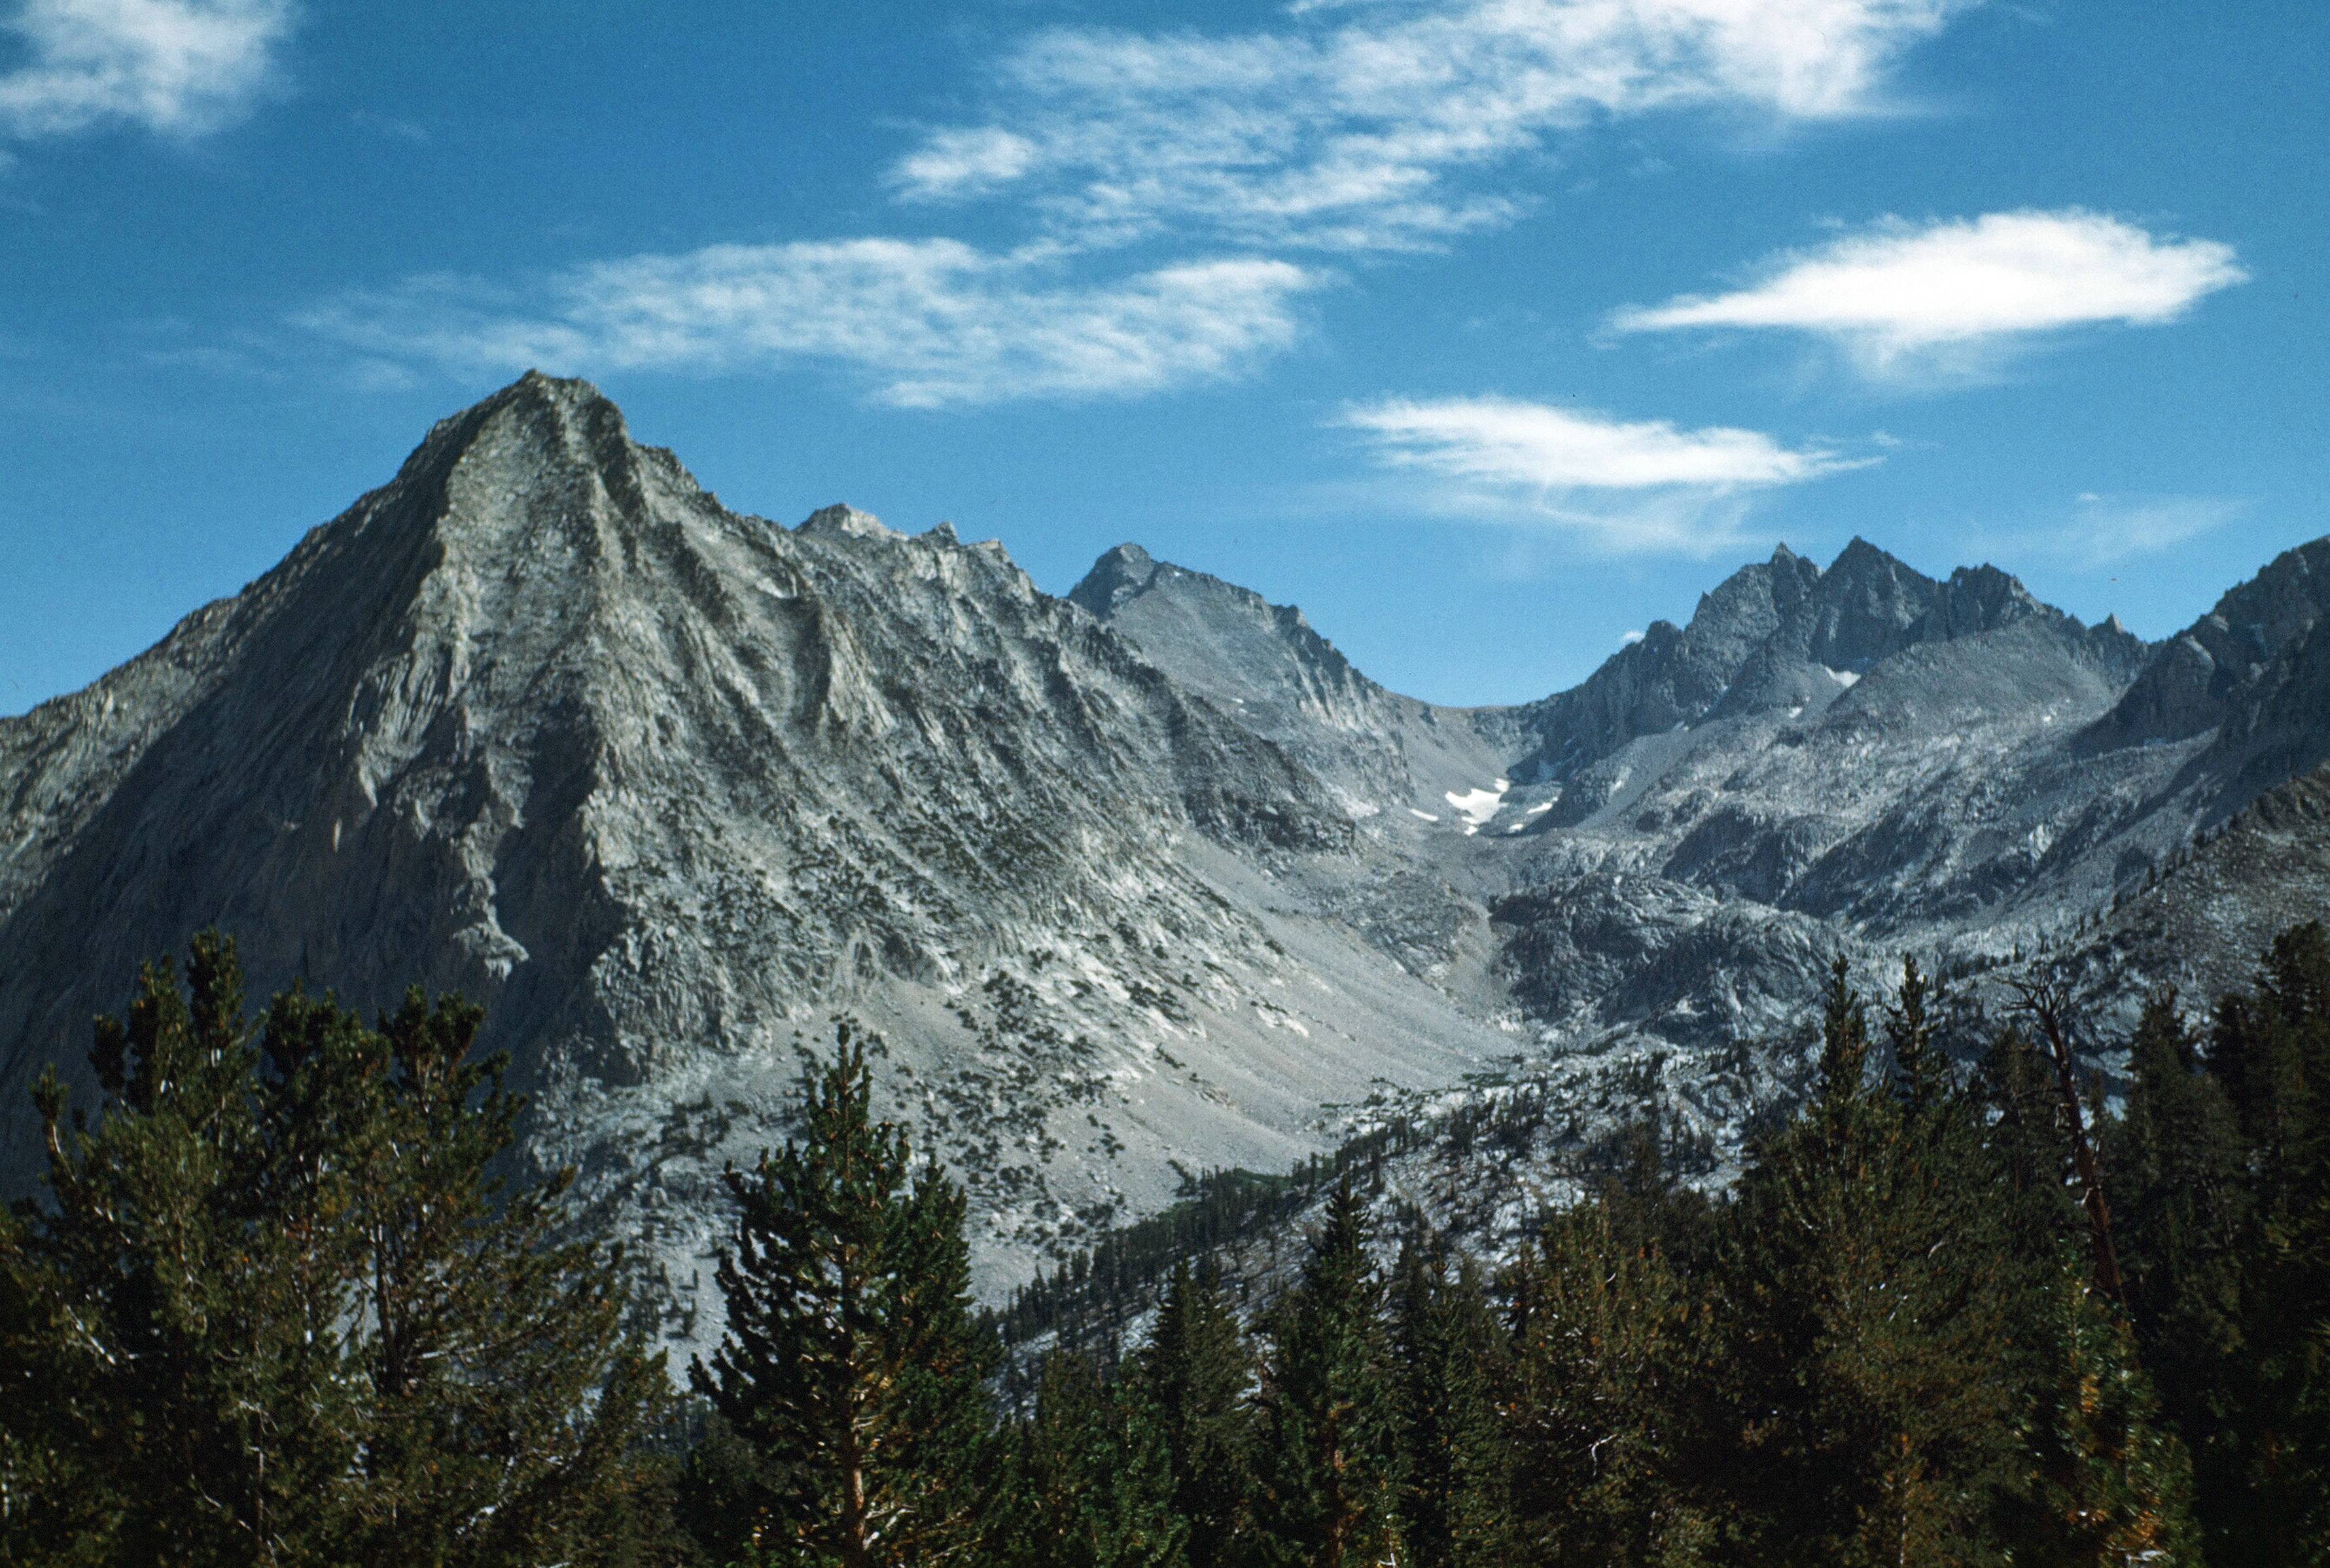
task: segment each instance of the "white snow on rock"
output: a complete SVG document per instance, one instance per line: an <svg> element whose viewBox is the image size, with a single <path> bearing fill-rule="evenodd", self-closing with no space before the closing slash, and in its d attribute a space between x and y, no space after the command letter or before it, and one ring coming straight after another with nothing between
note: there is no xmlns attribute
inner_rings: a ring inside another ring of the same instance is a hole
<svg viewBox="0 0 2330 1568"><path fill-rule="evenodd" d="M1510 780L1501 778L1494 780L1492 788L1471 789L1461 795L1454 791L1445 792L1444 798L1464 821L1464 831L1469 836L1489 823L1501 808L1504 797L1511 788Z"/></svg>

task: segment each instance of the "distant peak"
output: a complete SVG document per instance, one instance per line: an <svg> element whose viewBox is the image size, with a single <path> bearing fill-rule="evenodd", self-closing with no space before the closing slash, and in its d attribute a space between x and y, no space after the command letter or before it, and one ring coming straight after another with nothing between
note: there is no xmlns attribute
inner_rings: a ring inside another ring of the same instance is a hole
<svg viewBox="0 0 2330 1568"><path fill-rule="evenodd" d="M1876 567L1906 565L1890 553L1857 534L1852 536L1828 568L1830 573L1853 568L1864 570Z"/></svg>
<svg viewBox="0 0 2330 1568"><path fill-rule="evenodd" d="M813 537L830 536L887 538L902 537L874 515L843 504L837 503L816 510L800 524L798 532Z"/></svg>
<svg viewBox="0 0 2330 1568"><path fill-rule="evenodd" d="M1067 599L1100 619L1107 619L1125 600L1147 587L1157 572L1158 563L1141 545L1128 541L1102 554L1085 576L1070 592Z"/></svg>
<svg viewBox="0 0 2330 1568"><path fill-rule="evenodd" d="M527 402L551 407L568 419L578 419L601 433L611 424L614 432L628 439L627 425L620 409L593 383L582 378L556 378L532 368L518 379L479 402L469 412L497 411L510 405Z"/></svg>
<svg viewBox="0 0 2330 1568"><path fill-rule="evenodd" d="M548 475L595 470L611 493L635 493L641 457L651 456L692 486L694 482L668 453L649 453L631 442L622 411L587 380L556 378L533 370L455 415L438 420L398 470L398 486L439 490L460 469L488 474L484 488L513 489L531 486Z"/></svg>

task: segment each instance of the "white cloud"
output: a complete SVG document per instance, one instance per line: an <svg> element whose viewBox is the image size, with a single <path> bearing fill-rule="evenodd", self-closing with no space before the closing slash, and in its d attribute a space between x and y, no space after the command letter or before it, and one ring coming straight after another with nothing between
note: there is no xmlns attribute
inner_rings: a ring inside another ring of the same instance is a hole
<svg viewBox="0 0 2330 1568"><path fill-rule="evenodd" d="M291 0L29 0L0 27L22 39L29 58L0 77L0 131L21 137L74 133L105 123L126 122L168 133L196 135L238 118L270 80L277 51L288 37L295 19Z"/></svg>
<svg viewBox="0 0 2330 1568"><path fill-rule="evenodd" d="M1674 486L1732 488L1795 483L1848 466L1831 452L1790 450L1761 432L1723 426L1684 431L1665 420L1624 421L1514 400L1483 397L1419 401L1392 401L1351 410L1343 422L1371 434L1385 461L1425 467L1455 477L1502 486L1544 488L1643 489Z"/></svg>
<svg viewBox="0 0 2330 1568"><path fill-rule="evenodd" d="M2202 296L2246 279L2231 246L2205 240L2165 240L2107 215L2070 210L2057 213L2021 212L1916 226L1892 220L1808 253L1780 257L1753 287L1714 297L1682 297L1658 307L1620 311L1612 326L1629 332L1708 328L1787 329L1817 335L1842 344L1865 369L1882 375L1956 350L1994 351L2039 334L2101 322L2147 325L2173 320Z"/></svg>
<svg viewBox="0 0 2330 1568"><path fill-rule="evenodd" d="M1217 37L1061 28L1037 33L1003 60L994 123L937 131L892 171L900 193L922 201L980 196L1017 184L1064 236L1088 244L1183 226L1264 241L1350 249L1413 248L1507 219L1523 204L1509 194L1459 189L1458 177L1528 152L1550 134L1603 118L1710 106L1814 120L1871 108L1897 59L1973 0L1447 0L1418 7L1299 7L1288 30Z"/></svg>
<svg viewBox="0 0 2330 1568"><path fill-rule="evenodd" d="M930 136L919 149L900 161L891 173L891 183L908 197L926 197L942 194L957 196L978 194L1009 184L1025 173L1037 156L1034 145L1023 137L998 128L943 130Z"/></svg>
<svg viewBox="0 0 2330 1568"><path fill-rule="evenodd" d="M2107 496L2083 491L2065 515L2012 534L1991 535L1987 547L2003 554L2020 552L2055 560L2079 568L2100 569L2164 551L2226 525L2249 509L2246 502L2218 497L2177 496Z"/></svg>
<svg viewBox="0 0 2330 1568"><path fill-rule="evenodd" d="M420 279L392 294L349 297L302 323L385 359L505 371L532 366L586 372L643 368L713 374L810 360L840 364L871 378L876 400L902 407L940 407L1027 398L1126 396L1232 376L1292 345L1300 331L1297 299L1324 279L1283 260L1241 258L1186 261L1094 286L1064 281L1056 257L1044 252L992 254L953 241L875 239L764 246L726 246L601 262L557 277L526 298L500 298L461 279Z"/></svg>
<svg viewBox="0 0 2330 1568"><path fill-rule="evenodd" d="M1667 420L1623 420L1515 400L1486 397L1379 402L1348 410L1340 422L1366 433L1379 461L1394 468L1420 472L1433 482L1417 498L1433 510L1486 520L1559 527L1609 553L1668 552L1703 554L1738 543L1747 511L1747 493L1809 480L1863 463L1823 449L1790 449L1762 432L1722 426L1684 430Z"/></svg>

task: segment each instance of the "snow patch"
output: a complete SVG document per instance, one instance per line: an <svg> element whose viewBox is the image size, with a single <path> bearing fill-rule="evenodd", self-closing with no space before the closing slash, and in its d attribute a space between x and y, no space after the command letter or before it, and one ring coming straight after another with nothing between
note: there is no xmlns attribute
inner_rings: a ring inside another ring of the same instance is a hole
<svg viewBox="0 0 2330 1568"><path fill-rule="evenodd" d="M1843 688L1850 689L1861 678L1858 672L1832 668L1823 666L1827 674Z"/></svg>
<svg viewBox="0 0 2330 1568"><path fill-rule="evenodd" d="M1416 808L1411 807L1407 808L1411 815L1426 822L1436 823L1441 819L1437 817Z"/></svg>
<svg viewBox="0 0 2330 1568"><path fill-rule="evenodd" d="M1499 778L1492 788L1472 789L1461 795L1453 791L1444 793L1444 798L1463 820L1465 833L1470 836L1487 824L1501 808L1504 796L1511 787L1509 779Z"/></svg>

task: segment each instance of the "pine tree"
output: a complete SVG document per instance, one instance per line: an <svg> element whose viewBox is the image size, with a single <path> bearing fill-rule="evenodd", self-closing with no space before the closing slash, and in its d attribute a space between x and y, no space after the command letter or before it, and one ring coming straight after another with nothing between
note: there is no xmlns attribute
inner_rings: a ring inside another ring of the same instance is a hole
<svg viewBox="0 0 2330 1568"><path fill-rule="evenodd" d="M1382 1292L1366 1250L1363 1210L1346 1176L1331 1197L1324 1224L1312 1242L1299 1282L1274 1307L1269 1326L1270 1349L1260 1392L1259 1508L1268 1549L1276 1561L1310 1568L1350 1568L1388 1561L1396 1552L1396 1414L1381 1311Z"/></svg>
<svg viewBox="0 0 2330 1568"><path fill-rule="evenodd" d="M1156 1409L1137 1380L1106 1384L1091 1358L1071 1352L1056 1352L1047 1359L1033 1417L1008 1434L1011 1448L1007 1476L980 1560L1001 1568L1187 1568L1188 1522L1173 1508L1173 1479L1169 1449Z"/></svg>
<svg viewBox="0 0 2330 1568"><path fill-rule="evenodd" d="M1189 1525L1188 1553L1192 1568L1228 1568L1251 1534L1253 1414L1246 1397L1253 1369L1244 1337L1217 1289L1182 1262L1176 1265L1168 1281L1150 1339L1136 1358L1133 1373L1150 1402L1165 1440L1172 1482L1172 1508Z"/></svg>
<svg viewBox="0 0 2330 1568"><path fill-rule="evenodd" d="M752 1558L756 1536L765 1525L772 1484L760 1450L736 1433L725 1418L697 1395L689 1412L694 1431L675 1479L675 1510L688 1538L709 1563L720 1565Z"/></svg>
<svg viewBox="0 0 2330 1568"><path fill-rule="evenodd" d="M1893 1062L1893 1081L1898 1097L1910 1115L1920 1115L1935 1107L1953 1088L1949 1063L1936 1039L1937 1021L1932 1012L1935 989L1912 956L1903 956L1902 977L1895 1000L1886 1006L1888 1038Z"/></svg>
<svg viewBox="0 0 2330 1568"><path fill-rule="evenodd" d="M569 1239L568 1170L514 1193L488 1173L514 1139L525 1101L504 1087L505 1060L473 1053L483 1010L454 996L430 1004L416 987L374 1034L356 1030L345 1012L294 993L278 999L266 1025L269 1054L284 1066L291 1123L305 1130L336 1093L308 1085L361 1071L379 1090L371 1128L347 1161L365 1268L362 1302L367 1327L353 1345L364 1365L369 1410L362 1466L367 1560L383 1563L528 1563L597 1546L573 1539L577 1524L619 1507L648 1480L630 1454L668 1389L660 1356L650 1359L625 1330L620 1255L589 1239ZM334 1039L349 1042L353 1060L335 1060Z"/></svg>
<svg viewBox="0 0 2330 1568"><path fill-rule="evenodd" d="M92 1557L148 1563L484 1564L604 1560L605 1521L642 1482L632 1445L660 1399L661 1369L621 1336L617 1261L590 1243L559 1243L561 1183L500 1198L486 1171L507 1143L521 1103L500 1090L498 1062L468 1062L478 1014L453 997L430 1007L414 994L396 1021L373 1032L328 1000L278 997L260 1037L245 1021L232 943L209 932L194 942L184 993L166 961L147 966L127 1020L99 1020L91 1062L106 1098L94 1122L72 1113L53 1075L39 1090L49 1148L49 1204L22 1205L0 1247L7 1318L0 1377L35 1394L0 1412L1 1450L20 1476L28 1451L48 1492L0 1521L0 1553L38 1561Z"/></svg>
<svg viewBox="0 0 2330 1568"><path fill-rule="evenodd" d="M1692 1388L1702 1332L1691 1294L1653 1240L1625 1233L1607 1202L1596 1198L1549 1217L1538 1243L1507 1271L1507 1291L1514 1306L1509 1403L1514 1526L1526 1561L1600 1565L1691 1563L1707 1543L1722 1499L1694 1496L1692 1483L1719 1482L1721 1456L1705 1454L1678 1425L1699 1412Z"/></svg>
<svg viewBox="0 0 2330 1568"><path fill-rule="evenodd" d="M969 1482L987 1427L982 1381L995 1359L993 1344L971 1318L962 1195L933 1164L914 1171L905 1129L873 1118L866 1045L845 1023L830 1065L804 1074L802 1135L750 1173L728 1173L740 1212L734 1247L722 1252L715 1276L727 1306L728 1332L708 1365L696 1363L691 1379L739 1434L762 1450L771 1479L762 1547L853 1568L952 1561L971 1549L976 1500Z"/></svg>
<svg viewBox="0 0 2330 1568"><path fill-rule="evenodd" d="M1721 1362L1747 1422L1741 1490L1761 1515L1762 1551L1795 1563L1941 1562L1971 1550L1980 1533L1990 1480L2007 1472L2010 1406L2000 1382L2003 1305L1995 1258L1979 1241L1991 1178L1973 1109L1954 1095L1917 1110L1918 1088L1864 1084L1868 1041L1864 1008L1838 965L1826 1002L1821 1078L1815 1100L1794 1122L1757 1148L1743 1182L1720 1285L1730 1304Z"/></svg>
<svg viewBox="0 0 2330 1568"><path fill-rule="evenodd" d="M2067 1245L2045 1300L2045 1317L2030 1329L2047 1347L2056 1375L2037 1390L2034 1414L2026 1423L2029 1476L2009 1509L2008 1560L2065 1568L2122 1568L2130 1563L2199 1564L2202 1537L2192 1513L2192 1472L2188 1456L2174 1434L2160 1425L2153 1386L2137 1365L2134 1337L2119 1308L2093 1284L2076 1251Z"/></svg>
<svg viewBox="0 0 2330 1568"><path fill-rule="evenodd" d="M1487 1564L1503 1554L1509 1520L1505 1454L1493 1392L1502 1370L1494 1322L1474 1264L1463 1258L1452 1276L1445 1253L1425 1238L1415 1235L1404 1243L1392 1282L1392 1338L1400 1452L1398 1516L1407 1561L1424 1568Z"/></svg>
<svg viewBox="0 0 2330 1568"><path fill-rule="evenodd" d="M2249 1215L2239 1242L2241 1353L2221 1363L2235 1390L2234 1406L2211 1433L2202 1475L2212 1483L2202 1499L2212 1551L2233 1561L2330 1563L2330 933L2316 921L2282 933L2265 958L2254 993L2234 993L2220 999L2208 1064L2233 1104L2248 1149ZM2213 1451L2236 1447L2238 1459Z"/></svg>
<svg viewBox="0 0 2330 1568"><path fill-rule="evenodd" d="M2125 1116L2099 1130L2107 1178L2121 1203L2128 1305L2145 1370L2159 1391L2165 1419L2184 1434L2194 1469L2199 1507L2206 1515L2231 1503L2244 1486L2241 1396L2249 1371L2241 1296L2240 1241L2248 1227L2247 1154L2231 1106L2219 1081L2202 1070L2197 1042L2178 1012L2175 993L2166 990L2149 998L2130 1044Z"/></svg>

